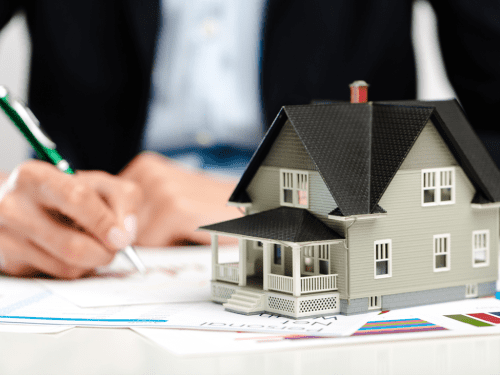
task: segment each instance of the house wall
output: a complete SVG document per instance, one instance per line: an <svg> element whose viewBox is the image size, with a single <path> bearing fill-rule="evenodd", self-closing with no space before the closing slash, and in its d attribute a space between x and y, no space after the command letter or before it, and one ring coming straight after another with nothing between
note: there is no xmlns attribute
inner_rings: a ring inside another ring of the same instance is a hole
<svg viewBox="0 0 500 375"><path fill-rule="evenodd" d="M311 159L289 121L287 121L277 138L273 147L247 188L247 192L252 200L252 206L249 211L250 214L280 207L280 168L307 170L309 174L309 211L338 233L344 235L345 223L327 219L328 214L337 207L337 206L321 176L316 170ZM330 273L338 274L337 283L341 298L346 298L346 251L343 244L331 245ZM284 269L273 265L271 272L288 276L292 276L292 248L285 248L284 255Z"/></svg>
<svg viewBox="0 0 500 375"><path fill-rule="evenodd" d="M252 200L252 206L250 210L251 213L259 212L275 208L280 207L280 178L279 174L280 168L276 167L261 166L255 175L253 179L247 188L247 192ZM317 217L326 222L328 213L335 209L337 206L318 171L309 171L309 211Z"/></svg>
<svg viewBox="0 0 500 375"><path fill-rule="evenodd" d="M273 146L261 165L268 166L272 166L282 168L286 168L308 170L316 170L316 168L305 148L292 126L288 119L275 141Z"/></svg>
<svg viewBox="0 0 500 375"><path fill-rule="evenodd" d="M377 295L385 295L457 286L472 283L484 283L496 280L498 275L498 209L472 209L470 203L476 191L462 169L457 166L450 152L445 150L432 152L433 157L425 157L431 153L425 142L436 142L437 133L431 124L422 134L422 142L418 139L404 164L413 168L400 169L381 199L380 204L388 213L386 217L373 220L359 220L349 228L349 262L350 266L349 297L353 299ZM421 168L444 167L442 166L456 165L455 204L421 207ZM374 279L374 240L392 239L392 277L379 279ZM472 231L490 229L490 262L488 267L474 268L472 264ZM434 272L433 235L450 233L450 271Z"/></svg>
<svg viewBox="0 0 500 375"><path fill-rule="evenodd" d="M338 243L330 246L330 274L337 274L337 285L340 296L339 298L343 299L347 298L346 271L347 273L347 251L343 243Z"/></svg>
<svg viewBox="0 0 500 375"><path fill-rule="evenodd" d="M429 121L424 128L402 164L399 170L434 168L452 166L458 165L458 164L445 143L439 134L437 130L430 120Z"/></svg>

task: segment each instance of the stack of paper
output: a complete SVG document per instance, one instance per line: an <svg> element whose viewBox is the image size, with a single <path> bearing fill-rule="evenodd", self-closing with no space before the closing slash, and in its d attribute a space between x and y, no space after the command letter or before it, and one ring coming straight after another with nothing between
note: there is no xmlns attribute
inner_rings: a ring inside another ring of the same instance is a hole
<svg viewBox="0 0 500 375"><path fill-rule="evenodd" d="M175 249L140 249L139 254L149 271L143 277L132 270L124 258L117 257L111 266L99 270L98 276L71 281L40 279L19 279L2 276L0 280L0 331L25 332L58 332L76 326L129 327L177 354L201 354L206 353L257 350L303 346L331 345L371 341L392 340L422 337L491 334L500 334L500 301L494 298L482 298L387 312L375 312L347 317L342 315L298 320L266 314L246 316L224 311L223 307L210 301L211 254L209 248L179 248ZM219 255L221 261L232 262L238 259L237 249L221 249Z"/></svg>

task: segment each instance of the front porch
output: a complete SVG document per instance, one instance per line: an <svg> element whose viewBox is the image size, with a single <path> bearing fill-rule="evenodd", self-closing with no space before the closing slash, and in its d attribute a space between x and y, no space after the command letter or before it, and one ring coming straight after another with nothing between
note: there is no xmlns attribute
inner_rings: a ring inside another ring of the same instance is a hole
<svg viewBox="0 0 500 375"><path fill-rule="evenodd" d="M288 276L281 274L272 273L273 257L277 257L273 252L273 242L262 242L263 259L262 276L262 291L275 291L299 297L304 294L334 291L338 290L337 283L337 274L313 275L302 275L301 271L304 267L301 252L305 248L300 246L292 247L292 276ZM212 234L212 281L222 281L243 286L247 286L247 246L250 241L239 239L239 262L227 263L218 263L218 234Z"/></svg>
<svg viewBox="0 0 500 375"><path fill-rule="evenodd" d="M271 291L264 291L254 285L241 287L233 283L217 281L211 281L211 292L212 300L219 303L222 303L226 310L248 315L263 313L275 314L297 319L302 318L336 314L340 312L340 301L338 292L327 292L311 295L307 295L299 297Z"/></svg>

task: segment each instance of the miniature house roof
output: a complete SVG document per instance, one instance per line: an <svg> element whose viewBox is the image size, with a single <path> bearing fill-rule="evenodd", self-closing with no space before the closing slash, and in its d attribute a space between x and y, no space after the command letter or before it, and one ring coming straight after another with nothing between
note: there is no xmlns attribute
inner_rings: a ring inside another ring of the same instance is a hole
<svg viewBox="0 0 500 375"><path fill-rule="evenodd" d="M271 126L230 198L230 202L239 203L250 203L250 198L246 191L247 187L271 148L285 123L289 120L338 206L335 215L346 216L384 212L378 203L393 178L421 132L430 119L433 123L459 164L475 186L477 193L475 200L483 202L500 202L500 172L468 122L457 100L427 102L415 101L377 102L362 104L341 103L310 105L284 106Z"/></svg>
<svg viewBox="0 0 500 375"><path fill-rule="evenodd" d="M202 227L200 229L228 234L235 234L258 238L298 243L314 241L325 241L342 239L344 238L327 226L314 216L304 209L288 207L281 207L274 209L223 222Z"/></svg>

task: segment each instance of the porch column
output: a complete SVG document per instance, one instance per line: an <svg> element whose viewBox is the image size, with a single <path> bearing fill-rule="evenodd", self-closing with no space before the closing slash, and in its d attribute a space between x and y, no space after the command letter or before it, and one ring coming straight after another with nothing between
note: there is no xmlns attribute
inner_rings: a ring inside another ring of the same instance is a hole
<svg viewBox="0 0 500 375"><path fill-rule="evenodd" d="M293 282L293 296L297 297L301 295L301 284L300 263L301 259L300 258L300 247L294 247L292 248L293 260L293 266L292 270Z"/></svg>
<svg viewBox="0 0 500 375"><path fill-rule="evenodd" d="M247 241L243 239L239 239L239 282L238 286L244 286L246 285L246 281L247 275L246 269Z"/></svg>
<svg viewBox="0 0 500 375"><path fill-rule="evenodd" d="M215 281L217 280L217 275L218 255L218 235L216 234L211 234L211 242L212 262L212 280Z"/></svg>
<svg viewBox="0 0 500 375"><path fill-rule="evenodd" d="M263 290L269 290L269 275L271 272L271 264L272 244L264 241L263 246Z"/></svg>

